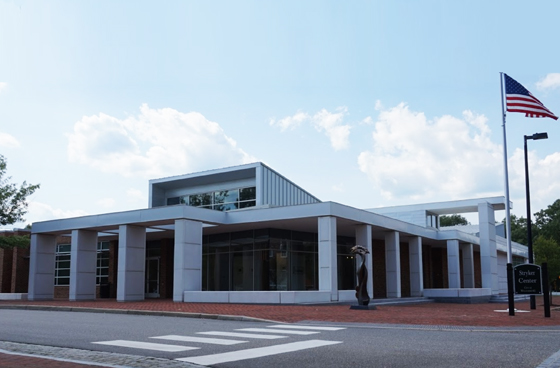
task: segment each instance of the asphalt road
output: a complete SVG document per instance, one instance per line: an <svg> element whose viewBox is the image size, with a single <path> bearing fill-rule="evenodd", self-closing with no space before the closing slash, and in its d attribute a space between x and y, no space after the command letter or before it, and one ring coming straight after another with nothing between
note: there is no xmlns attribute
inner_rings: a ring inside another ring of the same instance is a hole
<svg viewBox="0 0 560 368"><path fill-rule="evenodd" d="M0 310L0 340L5 341L156 357L175 360L180 359L199 364L220 367L376 367L535 367L560 349L560 330L542 328L502 329L477 329L455 328L443 329L420 327L344 324L300 324L292 329L277 327L268 323L114 314L18 310ZM117 346L142 343L155 344L156 348L177 349L182 351L163 351L147 349L143 346L131 347ZM312 328L329 326L342 328L333 330ZM234 336L241 333L250 336Z"/></svg>

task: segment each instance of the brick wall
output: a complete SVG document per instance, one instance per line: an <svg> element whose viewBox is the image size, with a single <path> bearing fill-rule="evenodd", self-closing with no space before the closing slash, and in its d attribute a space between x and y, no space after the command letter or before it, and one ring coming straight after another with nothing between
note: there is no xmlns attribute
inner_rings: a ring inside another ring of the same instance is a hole
<svg viewBox="0 0 560 368"><path fill-rule="evenodd" d="M12 263L14 267L12 268L11 283L11 293L27 293L28 289L29 271L30 256L30 252L29 248L14 248L13 251Z"/></svg>
<svg viewBox="0 0 560 368"><path fill-rule="evenodd" d="M0 248L0 292L5 293L26 293L28 288L29 264L29 247L25 248L14 248L6 249ZM29 235L29 232L24 230L15 230L13 231L0 232L0 236L4 237Z"/></svg>

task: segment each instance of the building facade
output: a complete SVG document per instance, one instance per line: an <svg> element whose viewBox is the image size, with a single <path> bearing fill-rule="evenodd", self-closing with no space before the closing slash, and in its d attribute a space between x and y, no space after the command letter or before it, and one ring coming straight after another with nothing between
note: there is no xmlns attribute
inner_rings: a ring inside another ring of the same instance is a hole
<svg viewBox="0 0 560 368"><path fill-rule="evenodd" d="M71 300L85 300L100 297L114 297L119 301L142 300L146 298L170 298L178 302L267 303L289 303L348 301L355 300L356 260L350 250L356 244L365 246L370 252L366 259L369 294L375 298L391 298L432 296L478 298L506 292L505 281L506 246L504 238L496 234L494 211L505 209L505 199L500 197L365 210L330 202L322 201L262 163L251 164L149 181L149 205L146 209L33 223L31 239L31 256L28 299L35 300L67 297ZM479 226L475 234L457 229L439 229L439 215L478 212ZM525 262L527 255L526 247L514 244L513 259L519 263Z"/></svg>
<svg viewBox="0 0 560 368"><path fill-rule="evenodd" d="M0 247L0 293L7 294L20 294L27 293L29 270L29 247ZM18 229L11 231L0 231L0 237L5 238L16 236L29 236L30 232L26 230Z"/></svg>

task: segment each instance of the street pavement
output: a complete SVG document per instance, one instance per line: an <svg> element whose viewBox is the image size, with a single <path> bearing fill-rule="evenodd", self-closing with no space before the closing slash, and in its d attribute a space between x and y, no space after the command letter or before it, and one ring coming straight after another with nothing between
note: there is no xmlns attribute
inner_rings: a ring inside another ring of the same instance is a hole
<svg viewBox="0 0 560 368"><path fill-rule="evenodd" d="M497 304L493 303L477 304L426 303L412 304L377 304L377 310L350 310L349 304L293 305L256 305L189 303L175 303L169 300L149 300L138 302L120 302L110 299L99 299L95 301L70 302L66 300L44 301L0 301L0 309L24 309L57 310L72 312L88 311L92 312L179 316L190 318L202 318L247 321L280 322L309 322L309 321L359 324L385 324L389 325L430 326L437 328L448 328L452 326L466 326L490 328L505 327L513 327L560 331L560 314L553 303L551 318L545 318L541 300L537 298L537 309L530 311L528 302L516 302L516 316L510 316L507 312L507 304ZM0 342L0 367L36 367L55 368L104 367L185 367L197 365L161 359L157 360L134 356L110 356L105 360L97 356L88 358L88 354L96 355L108 353L92 352L81 352L60 348L54 353L50 347L36 346L6 342ZM556 353L541 363L540 368L549 367L560 367L560 353ZM57 357L56 359L46 358L42 356ZM389 302L385 299L376 302Z"/></svg>

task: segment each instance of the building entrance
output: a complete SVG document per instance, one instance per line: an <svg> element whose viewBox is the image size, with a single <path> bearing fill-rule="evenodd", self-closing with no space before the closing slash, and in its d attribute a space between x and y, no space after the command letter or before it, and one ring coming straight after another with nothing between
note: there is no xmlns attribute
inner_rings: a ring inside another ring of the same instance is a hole
<svg viewBox="0 0 560 368"><path fill-rule="evenodd" d="M147 257L146 260L146 274L145 287L145 298L160 298L159 285L159 275L160 261L160 257Z"/></svg>

